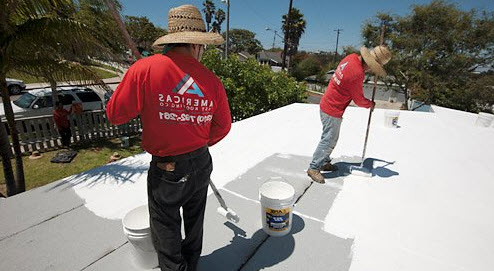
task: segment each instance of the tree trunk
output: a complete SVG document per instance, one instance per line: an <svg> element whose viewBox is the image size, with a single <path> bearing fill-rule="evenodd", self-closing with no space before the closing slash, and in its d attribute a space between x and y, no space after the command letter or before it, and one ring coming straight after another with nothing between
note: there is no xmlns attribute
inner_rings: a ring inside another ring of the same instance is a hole
<svg viewBox="0 0 494 271"><path fill-rule="evenodd" d="M137 60L141 59L141 56L139 52L136 48L128 32L129 31L127 31L118 11L117 11L113 2L112 1L114 0L105 0L107 5L111 12L113 17L117 24L129 47L136 58Z"/></svg>
<svg viewBox="0 0 494 271"><path fill-rule="evenodd" d="M18 132L15 125L14 115L10 99L8 92L6 81L6 73L0 73L1 94L4 107L5 114L10 130L14 150L16 166L16 193L20 193L25 191L25 180L24 175L22 155L20 147Z"/></svg>
<svg viewBox="0 0 494 271"><path fill-rule="evenodd" d="M7 133L5 125L1 120L0 122L0 155L2 160L3 170L5 178L6 185L7 191L7 196L15 195L16 193L15 181L13 169L11 160L12 156L10 144Z"/></svg>
<svg viewBox="0 0 494 271"><path fill-rule="evenodd" d="M47 78L50 84L50 85L52 92L52 97L53 109L55 109L56 105L56 104L58 101L57 83L53 78L45 77L46 78Z"/></svg>

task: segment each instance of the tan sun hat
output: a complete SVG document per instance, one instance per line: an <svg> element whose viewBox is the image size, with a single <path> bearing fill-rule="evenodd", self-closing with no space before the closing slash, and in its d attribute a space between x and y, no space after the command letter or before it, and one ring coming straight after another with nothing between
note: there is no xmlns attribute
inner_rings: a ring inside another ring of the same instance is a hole
<svg viewBox="0 0 494 271"><path fill-rule="evenodd" d="M38 151L33 151L31 155L30 154L29 159L33 160L38 159L43 157L41 153Z"/></svg>
<svg viewBox="0 0 494 271"><path fill-rule="evenodd" d="M361 47L360 52L366 63L369 67L373 73L379 76L385 76L386 72L383 67L391 59L392 55L388 48L381 45L376 47L369 51L369 49L365 47Z"/></svg>
<svg viewBox="0 0 494 271"><path fill-rule="evenodd" d="M166 44L176 43L199 44L209 44L218 45L223 43L224 39L220 34L212 32L206 32L205 25L200 12L194 5L183 5L170 10L168 16L168 34L159 38L153 43L153 47L159 48Z"/></svg>

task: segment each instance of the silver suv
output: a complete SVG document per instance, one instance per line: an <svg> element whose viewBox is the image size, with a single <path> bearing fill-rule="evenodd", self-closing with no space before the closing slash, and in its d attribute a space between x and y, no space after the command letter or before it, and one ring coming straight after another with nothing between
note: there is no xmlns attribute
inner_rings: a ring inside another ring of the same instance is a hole
<svg viewBox="0 0 494 271"><path fill-rule="evenodd" d="M52 92L50 88L43 88L31 90L25 93L17 100L12 102L13 111L16 118L30 117L52 115L53 113L53 107ZM82 87L60 87L56 89L59 91L58 98L63 104L65 109L69 109L73 102L81 103L84 111L103 109L103 103L101 98L93 89ZM0 117L4 118L5 115L3 105L3 103L0 108Z"/></svg>

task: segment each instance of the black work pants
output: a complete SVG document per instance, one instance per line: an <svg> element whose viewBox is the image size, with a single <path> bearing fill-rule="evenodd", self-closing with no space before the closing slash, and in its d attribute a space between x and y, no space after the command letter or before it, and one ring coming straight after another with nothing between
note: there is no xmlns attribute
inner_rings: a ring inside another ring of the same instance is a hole
<svg viewBox="0 0 494 271"><path fill-rule="evenodd" d="M62 146L67 147L70 145L72 133L71 135L71 129L69 128L59 128L58 131L61 137Z"/></svg>
<svg viewBox="0 0 494 271"><path fill-rule="evenodd" d="M190 153L172 157L159 157L153 156L148 174L148 199L151 231L154 245L158 253L159 263L161 270L174 271L191 271L196 270L202 247L204 215L209 181L212 170L212 159L206 146ZM182 240L181 229L182 218L179 211L182 206L185 237Z"/></svg>

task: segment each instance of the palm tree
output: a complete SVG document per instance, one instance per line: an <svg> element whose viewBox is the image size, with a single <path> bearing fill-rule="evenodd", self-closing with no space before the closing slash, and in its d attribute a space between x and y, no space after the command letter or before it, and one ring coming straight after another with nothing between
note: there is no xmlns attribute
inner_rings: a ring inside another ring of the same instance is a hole
<svg viewBox="0 0 494 271"><path fill-rule="evenodd" d="M115 6L116 1L118 5L119 4L117 0L105 0L105 2L112 14L124 38L132 52L138 61L141 57L141 56L130 36L128 32L125 27L125 25L122 20L119 12Z"/></svg>
<svg viewBox="0 0 494 271"><path fill-rule="evenodd" d="M287 15L283 15L282 25L284 26L282 28L284 33L287 37L287 43L289 47L287 54L291 59L291 56L295 54L298 50L299 42L302 35L305 31L306 26L306 22L302 13L296 8L292 8L290 12L290 21L291 22L287 23Z"/></svg>
<svg viewBox="0 0 494 271"><path fill-rule="evenodd" d="M212 31L214 32L221 33L221 25L224 21L226 19L226 15L224 11L221 8L217 10L215 14L215 20L212 25Z"/></svg>
<svg viewBox="0 0 494 271"><path fill-rule="evenodd" d="M203 4L204 7L203 12L205 13L206 23L206 28L207 32L209 32L210 26L212 19L212 18L215 13L215 4L210 0L206 0Z"/></svg>
<svg viewBox="0 0 494 271"><path fill-rule="evenodd" d="M69 18L67 14L75 9L75 3L71 0L1 0L0 8L0 85L5 114L10 131L16 165L15 180L7 180L7 184L15 184L15 187L8 188L9 193L15 194L25 191L25 183L22 157L18 133L15 125L15 121L10 99L7 89L6 78L7 73L12 70L22 71L42 77L48 78L54 88L53 95L56 100L56 81L60 79L71 79L88 78L91 74L86 68L76 62L87 57L89 52L104 51L93 38L90 32L81 24ZM11 160L9 148L2 145L0 149L0 154L3 161ZM4 162L4 170L6 178L13 178L12 169ZM0 140L4 145L6 140Z"/></svg>

